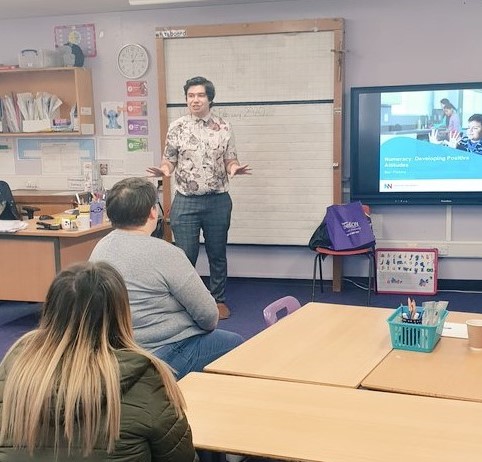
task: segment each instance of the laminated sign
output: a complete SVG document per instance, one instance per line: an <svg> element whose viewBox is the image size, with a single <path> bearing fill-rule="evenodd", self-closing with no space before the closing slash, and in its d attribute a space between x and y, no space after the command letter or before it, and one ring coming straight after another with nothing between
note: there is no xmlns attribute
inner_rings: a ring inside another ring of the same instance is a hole
<svg viewBox="0 0 482 462"><path fill-rule="evenodd" d="M419 294L432 295L437 293L438 253L437 248L429 249L417 248L413 249L405 248L381 248L376 250L375 254L377 274L377 293L400 294Z"/></svg>

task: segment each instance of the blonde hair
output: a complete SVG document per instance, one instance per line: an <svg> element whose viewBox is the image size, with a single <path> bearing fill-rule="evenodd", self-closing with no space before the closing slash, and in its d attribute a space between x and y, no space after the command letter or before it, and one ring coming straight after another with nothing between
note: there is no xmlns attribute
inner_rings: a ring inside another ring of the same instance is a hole
<svg viewBox="0 0 482 462"><path fill-rule="evenodd" d="M169 367L160 360L139 347L134 340L127 291L121 275L106 262L79 264L61 272L52 283L43 306L41 320L38 328L22 337L7 353L4 363L13 350L21 349L8 372L4 388L3 407L0 435L0 444L6 441L18 448L26 448L32 455L35 448L42 446L53 439L55 452L66 445L69 453L73 447L80 447L84 456L88 456L99 444L109 452L113 451L120 432L121 397L119 365L115 354L116 350L131 351L148 358L157 371L178 416L182 415L185 403Z"/></svg>

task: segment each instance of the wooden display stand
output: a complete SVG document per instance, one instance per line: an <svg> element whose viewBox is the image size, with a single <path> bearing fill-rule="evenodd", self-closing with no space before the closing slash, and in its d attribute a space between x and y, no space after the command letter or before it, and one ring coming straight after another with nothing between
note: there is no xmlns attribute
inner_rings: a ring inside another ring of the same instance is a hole
<svg viewBox="0 0 482 462"><path fill-rule="evenodd" d="M377 293L400 294L422 294L431 295L437 293L438 253L438 249L428 249L414 248L410 249L396 248L381 248L376 250L375 254L376 264L377 288Z"/></svg>
<svg viewBox="0 0 482 462"><path fill-rule="evenodd" d="M47 92L57 96L62 102L59 117L63 119L70 119L70 109L76 105L78 121L78 130L57 132L35 132L31 133L17 132L0 133L0 136L18 136L27 137L80 135L78 134L93 135L95 125L91 69L74 67L56 68L17 69L0 71L0 96L9 95L17 93L30 92L35 96L37 92Z"/></svg>

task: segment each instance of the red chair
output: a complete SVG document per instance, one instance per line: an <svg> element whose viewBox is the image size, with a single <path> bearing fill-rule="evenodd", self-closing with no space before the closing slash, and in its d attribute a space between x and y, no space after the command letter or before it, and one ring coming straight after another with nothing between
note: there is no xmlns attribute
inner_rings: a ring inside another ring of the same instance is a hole
<svg viewBox="0 0 482 462"><path fill-rule="evenodd" d="M318 247L315 249L316 255L314 261L312 287L312 301L314 301L315 293L315 288L317 277L317 266L319 269L319 276L321 293L323 294L322 261L328 256L339 257L343 257L357 255L365 255L369 260L368 289L367 305L370 305L371 291L374 290L372 281L374 281L375 271L375 247L372 247L354 250L337 251L322 247Z"/></svg>
<svg viewBox="0 0 482 462"><path fill-rule="evenodd" d="M288 315L300 308L301 304L295 297L291 296L287 296L277 300L273 302L269 305L264 308L263 314L265 321L267 327L271 326L283 317Z"/></svg>
<svg viewBox="0 0 482 462"><path fill-rule="evenodd" d="M319 269L321 294L323 292L322 262L327 256L338 257L342 257L356 255L365 255L369 260L368 289L367 305L370 305L371 293L372 290L376 291L375 266L375 246L363 248L364 249L351 250L337 251L323 247L316 247L315 252L317 253L314 262L312 286L312 301L314 301L316 280L317 265ZM362 204L363 209L368 218L370 215L370 208L367 204Z"/></svg>

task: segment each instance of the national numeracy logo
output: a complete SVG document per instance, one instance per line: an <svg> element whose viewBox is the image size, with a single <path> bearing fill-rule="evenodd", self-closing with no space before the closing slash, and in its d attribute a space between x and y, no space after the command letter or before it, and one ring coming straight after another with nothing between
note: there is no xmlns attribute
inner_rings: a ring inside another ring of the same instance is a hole
<svg viewBox="0 0 482 462"><path fill-rule="evenodd" d="M383 188L386 190L392 190L393 188L393 184L391 183L384 183Z"/></svg>

